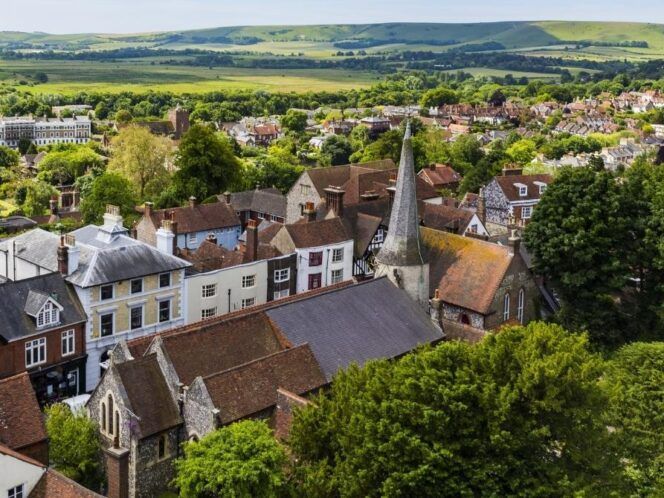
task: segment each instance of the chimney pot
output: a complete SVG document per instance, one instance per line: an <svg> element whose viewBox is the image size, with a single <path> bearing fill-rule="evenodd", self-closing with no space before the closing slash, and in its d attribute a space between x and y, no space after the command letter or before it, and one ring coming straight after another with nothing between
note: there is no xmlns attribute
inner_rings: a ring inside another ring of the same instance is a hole
<svg viewBox="0 0 664 498"><path fill-rule="evenodd" d="M152 213L153 207L153 203L151 202L146 202L144 205L144 214L146 218L150 218Z"/></svg>
<svg viewBox="0 0 664 498"><path fill-rule="evenodd" d="M516 229L512 229L510 236L508 240L509 251L510 255L514 256L519 252L521 239Z"/></svg>
<svg viewBox="0 0 664 498"><path fill-rule="evenodd" d="M193 208L194 207L197 205L197 200L195 196L190 196L189 199L189 206Z"/></svg>
<svg viewBox="0 0 664 498"><path fill-rule="evenodd" d="M308 222L315 221L316 219L316 212L315 207L313 202L306 202L305 205L303 212L306 221Z"/></svg>

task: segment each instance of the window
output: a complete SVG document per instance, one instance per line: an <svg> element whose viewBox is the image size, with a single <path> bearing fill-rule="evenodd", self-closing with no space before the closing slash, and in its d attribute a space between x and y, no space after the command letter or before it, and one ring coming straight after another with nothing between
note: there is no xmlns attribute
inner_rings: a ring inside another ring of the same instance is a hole
<svg viewBox="0 0 664 498"><path fill-rule="evenodd" d="M171 316L170 317L171 309L171 300L163 300L159 302L159 323L165 322L170 320Z"/></svg>
<svg viewBox="0 0 664 498"><path fill-rule="evenodd" d="M323 255L322 251L318 251L320 252L313 252L309 253L309 266L311 267L316 266L320 266L322 263L322 255Z"/></svg>
<svg viewBox="0 0 664 498"><path fill-rule="evenodd" d="M62 346L62 356L72 355L75 351L75 332L73 329L62 332L61 342Z"/></svg>
<svg viewBox="0 0 664 498"><path fill-rule="evenodd" d="M301 194L305 194L303 195L309 194L311 187L310 185L301 184L300 186Z"/></svg>
<svg viewBox="0 0 664 498"><path fill-rule="evenodd" d="M505 321L509 320L510 316L510 297L508 293L506 293L504 297L504 301L503 320Z"/></svg>
<svg viewBox="0 0 664 498"><path fill-rule="evenodd" d="M133 330L141 328L143 325L143 307L141 306L131 307L130 314L130 329Z"/></svg>
<svg viewBox="0 0 664 498"><path fill-rule="evenodd" d="M311 290L321 287L322 277L321 279L322 274L320 273L316 273L318 274L313 274L309 275L308 280L308 289Z"/></svg>
<svg viewBox="0 0 664 498"><path fill-rule="evenodd" d="M378 230L374 236L373 241L375 244L383 243L384 239L384 233L383 229L378 229Z"/></svg>
<svg viewBox="0 0 664 498"><path fill-rule="evenodd" d="M527 186L522 186L524 185L520 186L519 187L519 195L522 197L527 196Z"/></svg>
<svg viewBox="0 0 664 498"><path fill-rule="evenodd" d="M257 215L257 219L261 219L259 220L265 219L265 214L261 212L257 212L256 217Z"/></svg>
<svg viewBox="0 0 664 498"><path fill-rule="evenodd" d="M518 294L517 313L517 318L520 324L523 324L524 318L525 293L524 289L520 289Z"/></svg>
<svg viewBox="0 0 664 498"><path fill-rule="evenodd" d="M333 249L332 254L332 262L334 263L343 261L344 255L344 249L342 248L336 248L338 249Z"/></svg>
<svg viewBox="0 0 664 498"><path fill-rule="evenodd" d="M275 291L273 297L274 300L281 299L289 296L291 291L287 288L279 291Z"/></svg>
<svg viewBox="0 0 664 498"><path fill-rule="evenodd" d="M37 327L43 327L48 325L57 324L59 321L59 309L51 301L47 301L42 308L39 313L37 317Z"/></svg>
<svg viewBox="0 0 664 498"><path fill-rule="evenodd" d="M246 275L242 277L242 288L249 288L254 286L255 284L256 275Z"/></svg>
<svg viewBox="0 0 664 498"><path fill-rule="evenodd" d="M539 185L539 193L540 195L544 193L547 187L547 185L546 184L543 184Z"/></svg>
<svg viewBox="0 0 664 498"><path fill-rule="evenodd" d="M108 394L107 400L108 412L108 434L113 435L114 431L113 417L114 409L114 402L113 398L111 394Z"/></svg>
<svg viewBox="0 0 664 498"><path fill-rule="evenodd" d="M170 273L163 273L159 275L159 286L160 288L169 287L171 284L171 277Z"/></svg>
<svg viewBox="0 0 664 498"><path fill-rule="evenodd" d="M210 318L216 316L217 312L217 307L213 307L213 308L202 309L201 314L201 319L205 319Z"/></svg>
<svg viewBox="0 0 664 498"><path fill-rule="evenodd" d="M112 299L113 297L113 284L107 284L109 285L105 285L101 286L100 294L100 298L101 300L105 300Z"/></svg>
<svg viewBox="0 0 664 498"><path fill-rule="evenodd" d="M250 298L242 299L241 305L242 309L255 305L255 298L254 297Z"/></svg>
<svg viewBox="0 0 664 498"><path fill-rule="evenodd" d="M143 291L143 279L133 279L135 280L131 280L131 291L130 289L131 294L135 294L140 293Z"/></svg>
<svg viewBox="0 0 664 498"><path fill-rule="evenodd" d="M331 284L335 284L343 281L343 269L338 269L340 270L332 270L331 273Z"/></svg>
<svg viewBox="0 0 664 498"><path fill-rule="evenodd" d="M167 436L162 434L159 438L158 443L158 459L161 460L165 458L167 454Z"/></svg>
<svg viewBox="0 0 664 498"><path fill-rule="evenodd" d="M109 336L113 334L114 324L114 313L108 313L100 316L100 323L101 335L102 337Z"/></svg>
<svg viewBox="0 0 664 498"><path fill-rule="evenodd" d="M216 294L217 285L215 284L207 284L202 286L202 296L203 298L207 298L215 296Z"/></svg>
<svg viewBox="0 0 664 498"><path fill-rule="evenodd" d="M8 498L24 498L24 486L25 485L21 484L12 488L8 489L7 494Z"/></svg>
<svg viewBox="0 0 664 498"><path fill-rule="evenodd" d="M290 278L290 268L285 268L287 269L283 269L275 270L274 275L274 279L275 283L284 282L289 280Z"/></svg>
<svg viewBox="0 0 664 498"><path fill-rule="evenodd" d="M188 236L188 242L191 244L195 244L197 241L197 234L195 233L189 233Z"/></svg>
<svg viewBox="0 0 664 498"><path fill-rule="evenodd" d="M470 227L470 233L476 234L478 231L478 225L476 224L472 224Z"/></svg>
<svg viewBox="0 0 664 498"><path fill-rule="evenodd" d="M522 219L527 219L531 218L532 212L532 207L528 206L523 206L522 209L521 215Z"/></svg>
<svg viewBox="0 0 664 498"><path fill-rule="evenodd" d="M103 401L101 404L101 426L102 432L106 432L107 430L107 425L106 420L107 418L106 405Z"/></svg>
<svg viewBox="0 0 664 498"><path fill-rule="evenodd" d="M465 325L470 325L471 322L470 321L469 317L466 313L462 313L459 318L461 323Z"/></svg>
<svg viewBox="0 0 664 498"><path fill-rule="evenodd" d="M46 338L39 338L25 343L25 347L26 359L25 363L27 368L41 364L46 361Z"/></svg>

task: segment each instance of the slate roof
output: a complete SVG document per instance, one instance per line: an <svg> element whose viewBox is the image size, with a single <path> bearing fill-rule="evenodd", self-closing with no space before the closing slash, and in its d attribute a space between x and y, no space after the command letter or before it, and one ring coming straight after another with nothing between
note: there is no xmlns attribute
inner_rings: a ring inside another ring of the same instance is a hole
<svg viewBox="0 0 664 498"><path fill-rule="evenodd" d="M354 242L354 255L357 259L363 256L382 222L382 218L369 215L359 212L354 217L346 216L342 217L342 221L348 233L351 234Z"/></svg>
<svg viewBox="0 0 664 498"><path fill-rule="evenodd" d="M58 272L48 274L14 282L10 281L0 284L0 342L18 340L34 334L47 331L56 327L37 328L35 317L43 305L50 297L64 308L60 313L60 323L55 326L59 328L84 322L87 318L75 292Z"/></svg>
<svg viewBox="0 0 664 498"><path fill-rule="evenodd" d="M163 220L172 218L177 224L178 233L188 233L206 231L222 228L232 227L242 225L234 209L224 202L215 202L208 204L197 204L194 206L181 207L152 211L151 218L153 224L156 228L160 227Z"/></svg>
<svg viewBox="0 0 664 498"><path fill-rule="evenodd" d="M316 247L341 243L345 241L351 240L351 235L347 233L343 224L339 218L331 218L333 219L309 222L301 222L284 226L296 248L303 248Z"/></svg>
<svg viewBox="0 0 664 498"><path fill-rule="evenodd" d="M510 202L538 199L540 199L539 186L534 182L541 182L549 185L553 180L553 176L546 174L522 175L511 175L495 176L495 180L507 198ZM523 184L528 187L526 196L520 196L518 188L513 184L518 183Z"/></svg>
<svg viewBox="0 0 664 498"><path fill-rule="evenodd" d="M129 404L127 408L139 417L138 426L139 424L141 438L145 438L179 425L182 421L176 404L175 404L158 363L156 354L151 354L147 356L113 365L119 375L127 396Z"/></svg>
<svg viewBox="0 0 664 498"><path fill-rule="evenodd" d="M483 314L489 312L494 297L513 259L508 248L500 245L433 229L421 228L421 240L428 254L430 266L430 295L434 294L435 289L439 289L441 301Z"/></svg>
<svg viewBox="0 0 664 498"><path fill-rule="evenodd" d="M449 231L460 234L464 232L472 220L474 213L467 210L444 205L437 205L426 203L422 203L421 216L422 224L427 227L438 230Z"/></svg>
<svg viewBox="0 0 664 498"><path fill-rule="evenodd" d="M305 394L326 385L327 381L307 343L296 347L284 350L208 377L203 379L214 405L219 411L219 416L222 424L227 424L259 413L277 404L277 389L282 388L299 395Z"/></svg>
<svg viewBox="0 0 664 498"><path fill-rule="evenodd" d="M282 218L286 218L286 198L278 189L272 188L256 189L233 193L231 195L231 206L236 211L245 211L249 210L257 212L267 213ZM223 195L219 195L220 200L223 201Z"/></svg>
<svg viewBox="0 0 664 498"><path fill-rule="evenodd" d="M308 343L329 382L336 372L354 363L361 365L372 359L399 357L420 345L442 340L443 334L413 300L403 290L396 288L387 278L379 278L270 308L264 312L293 344Z"/></svg>
<svg viewBox="0 0 664 498"><path fill-rule="evenodd" d="M14 376L0 380L0 443L6 445L11 449L20 451L21 449L46 440L47 436L41 411L28 374L25 372Z"/></svg>

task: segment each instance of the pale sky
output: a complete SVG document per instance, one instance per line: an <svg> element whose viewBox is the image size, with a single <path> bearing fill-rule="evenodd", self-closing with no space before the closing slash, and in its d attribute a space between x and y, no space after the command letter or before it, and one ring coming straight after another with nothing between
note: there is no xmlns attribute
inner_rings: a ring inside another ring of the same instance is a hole
<svg viewBox="0 0 664 498"><path fill-rule="evenodd" d="M664 22L664 11L659 0L406 0L135 0L0 0L0 30L41 31L52 33L76 33L89 32L122 33L192 29L223 26L278 24L307 24L405 22L469 22L511 20L582 20Z"/></svg>

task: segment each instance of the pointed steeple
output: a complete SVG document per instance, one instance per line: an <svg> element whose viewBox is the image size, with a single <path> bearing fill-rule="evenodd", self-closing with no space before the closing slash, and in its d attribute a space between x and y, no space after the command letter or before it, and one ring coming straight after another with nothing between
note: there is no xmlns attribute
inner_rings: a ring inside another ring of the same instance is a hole
<svg viewBox="0 0 664 498"><path fill-rule="evenodd" d="M420 265L424 263L419 241L419 223L417 209L413 150L412 148L410 122L408 122L404 136L394 199L391 212L388 234L382 247L377 256L377 262L393 266L407 266Z"/></svg>

